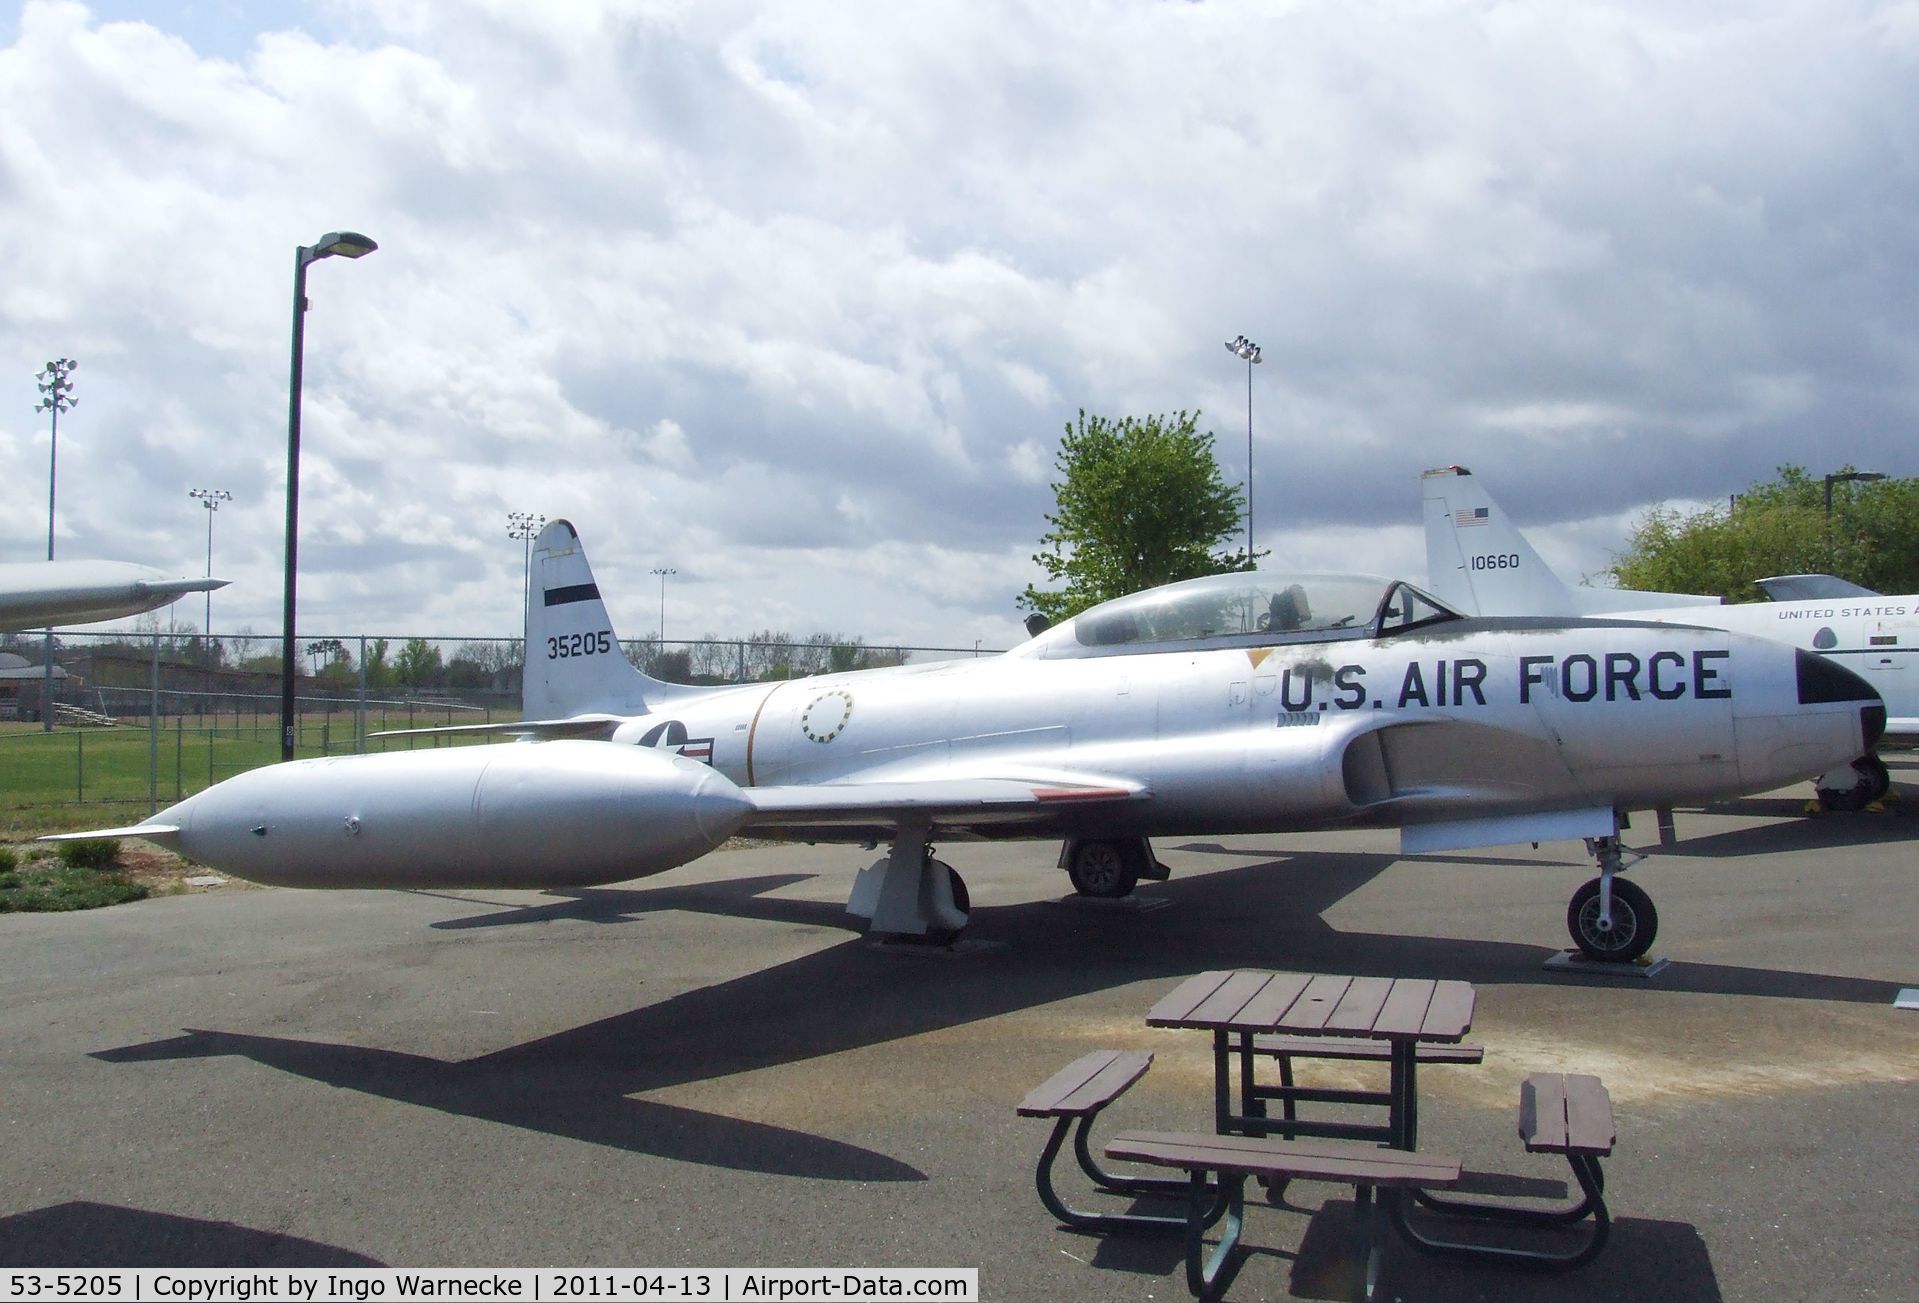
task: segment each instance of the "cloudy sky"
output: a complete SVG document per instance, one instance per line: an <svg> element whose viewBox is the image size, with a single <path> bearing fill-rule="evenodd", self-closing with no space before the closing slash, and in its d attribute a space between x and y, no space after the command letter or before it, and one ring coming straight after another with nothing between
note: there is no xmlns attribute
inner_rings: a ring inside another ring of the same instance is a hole
<svg viewBox="0 0 1919 1303"><path fill-rule="evenodd" d="M201 571L207 518L189 488L231 490L215 528L215 631L278 630L292 255L331 229L367 232L379 252L310 269L303 443L301 633L504 634L517 631L522 549L505 532L509 510L571 518L583 533L622 635L659 625L656 566L671 566L666 633L845 630L882 643L1011 645L1062 428L1080 407L1111 416L1199 409L1230 480L1246 475L1247 368L1220 345L1243 331L1265 350L1252 378L1255 526L1272 565L1420 573L1418 472L1468 464L1569 574L1602 568L1647 504L1720 500L1784 462L1919 474L1919 3L1183 3L1147 0L683 2L32 0L0 10L0 558L44 555L48 437L33 378L48 357L75 356L80 404L60 425L58 552Z"/></svg>

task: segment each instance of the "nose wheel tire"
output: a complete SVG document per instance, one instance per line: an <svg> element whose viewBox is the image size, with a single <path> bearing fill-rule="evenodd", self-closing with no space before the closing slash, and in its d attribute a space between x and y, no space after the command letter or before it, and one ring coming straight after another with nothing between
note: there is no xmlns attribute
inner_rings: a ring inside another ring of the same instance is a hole
<svg viewBox="0 0 1919 1303"><path fill-rule="evenodd" d="M1856 812L1886 796L1891 786L1889 770L1877 754L1869 754L1836 772L1836 776L1849 776L1854 780L1847 786L1834 786L1816 785L1816 795L1823 809L1839 812Z"/></svg>
<svg viewBox="0 0 1919 1303"><path fill-rule="evenodd" d="M1573 895L1568 909L1567 922L1569 933L1580 951L1592 959L1605 962L1624 963L1637 959L1650 949L1657 931L1657 915L1650 896L1635 883L1616 877L1611 884L1611 927L1602 927L1600 920L1600 880L1596 878L1582 885Z"/></svg>
<svg viewBox="0 0 1919 1303"><path fill-rule="evenodd" d="M1076 844L1068 864L1068 873L1076 892L1085 896L1110 899L1129 895L1137 884L1141 869L1134 843L1104 840L1089 840Z"/></svg>

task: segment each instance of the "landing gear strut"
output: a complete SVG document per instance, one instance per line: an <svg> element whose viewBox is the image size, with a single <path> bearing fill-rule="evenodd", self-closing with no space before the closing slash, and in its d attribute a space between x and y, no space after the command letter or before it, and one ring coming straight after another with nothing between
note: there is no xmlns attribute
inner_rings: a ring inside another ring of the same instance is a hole
<svg viewBox="0 0 1919 1303"><path fill-rule="evenodd" d="M933 945L950 945L967 926L971 901L964 881L952 867L936 858L927 838L931 825L917 821L903 821L888 856L859 873L847 905L848 912L870 919L870 932Z"/></svg>
<svg viewBox="0 0 1919 1303"><path fill-rule="evenodd" d="M1635 884L1614 876L1629 867L1626 854L1635 862L1644 856L1623 849L1616 835L1586 840L1587 849L1595 856L1601 876L1582 885L1573 895L1567 913L1568 931L1581 952L1593 960L1621 963L1637 960L1652 946L1657 930L1657 915L1650 896Z"/></svg>

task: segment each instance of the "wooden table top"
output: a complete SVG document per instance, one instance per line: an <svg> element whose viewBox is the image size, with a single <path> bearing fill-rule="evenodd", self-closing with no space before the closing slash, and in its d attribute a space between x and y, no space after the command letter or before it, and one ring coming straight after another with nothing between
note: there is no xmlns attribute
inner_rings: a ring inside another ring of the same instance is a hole
<svg viewBox="0 0 1919 1303"><path fill-rule="evenodd" d="M1473 985L1462 981L1277 973L1252 970L1213 970L1190 977L1149 1011L1147 1023L1156 1027L1363 1037L1399 1041L1458 1042L1470 1028L1476 999Z"/></svg>

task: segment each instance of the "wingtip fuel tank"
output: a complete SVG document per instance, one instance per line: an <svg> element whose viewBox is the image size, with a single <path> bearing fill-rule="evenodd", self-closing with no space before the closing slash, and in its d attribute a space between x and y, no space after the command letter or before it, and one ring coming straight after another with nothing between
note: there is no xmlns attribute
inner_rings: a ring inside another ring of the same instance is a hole
<svg viewBox="0 0 1919 1303"><path fill-rule="evenodd" d="M620 881L656 873L690 861L718 846L746 817L749 801L731 781L708 766L649 749L579 741L552 741L305 760L246 771L163 811L153 821L178 829L171 839L183 855L253 882L308 888L534 888Z"/></svg>

